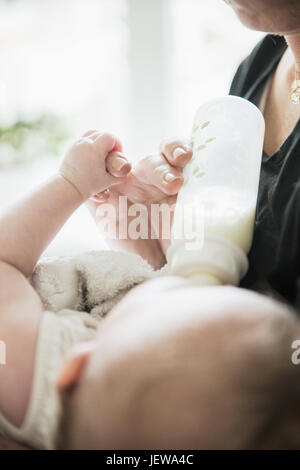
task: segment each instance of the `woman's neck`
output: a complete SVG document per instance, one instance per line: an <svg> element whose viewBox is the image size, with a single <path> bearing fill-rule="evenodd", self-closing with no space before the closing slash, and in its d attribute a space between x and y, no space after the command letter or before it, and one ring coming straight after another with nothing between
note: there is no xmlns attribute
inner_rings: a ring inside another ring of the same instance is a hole
<svg viewBox="0 0 300 470"><path fill-rule="evenodd" d="M299 33L297 34L284 36L289 47L289 50L291 54L291 71L290 69L291 77L291 81L293 81L295 76L295 69L298 73L300 79L300 35Z"/></svg>

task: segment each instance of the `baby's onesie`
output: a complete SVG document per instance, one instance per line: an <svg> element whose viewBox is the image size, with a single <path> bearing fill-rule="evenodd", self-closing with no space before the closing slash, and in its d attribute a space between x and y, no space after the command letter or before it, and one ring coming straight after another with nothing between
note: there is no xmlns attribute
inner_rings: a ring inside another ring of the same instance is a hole
<svg viewBox="0 0 300 470"><path fill-rule="evenodd" d="M54 449L57 430L61 412L60 400L55 385L56 379L66 355L75 344L92 339L96 334L98 322L86 313L64 310L58 313L44 312L40 326L31 396L27 412L22 426L18 428L10 423L0 413L0 431L2 435L23 443L35 449Z"/></svg>

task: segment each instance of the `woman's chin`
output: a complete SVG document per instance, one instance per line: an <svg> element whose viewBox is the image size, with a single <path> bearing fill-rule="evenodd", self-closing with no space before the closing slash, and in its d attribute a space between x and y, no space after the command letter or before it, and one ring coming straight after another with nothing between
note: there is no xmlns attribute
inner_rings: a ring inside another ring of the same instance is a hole
<svg viewBox="0 0 300 470"><path fill-rule="evenodd" d="M300 34L300 18L291 17L284 17L284 15L279 15L272 17L260 15L254 15L241 11L236 13L241 22L248 28L256 31L260 31L265 32L270 34L285 35L289 35Z"/></svg>

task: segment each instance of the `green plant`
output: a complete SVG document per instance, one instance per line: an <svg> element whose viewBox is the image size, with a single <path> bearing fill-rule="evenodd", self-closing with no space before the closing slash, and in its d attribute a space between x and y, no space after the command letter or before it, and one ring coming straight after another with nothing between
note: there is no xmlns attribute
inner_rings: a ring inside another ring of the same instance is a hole
<svg viewBox="0 0 300 470"><path fill-rule="evenodd" d="M51 115L44 115L35 120L25 120L19 119L10 126L0 127L0 166L8 166L31 161L44 155L51 156L55 156L60 153L61 145L70 135L69 131L61 119Z"/></svg>

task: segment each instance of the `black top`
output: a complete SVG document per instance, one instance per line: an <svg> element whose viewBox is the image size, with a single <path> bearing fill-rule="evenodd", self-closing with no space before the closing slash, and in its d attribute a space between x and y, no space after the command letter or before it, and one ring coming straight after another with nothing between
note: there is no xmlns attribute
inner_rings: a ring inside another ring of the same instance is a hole
<svg viewBox="0 0 300 470"><path fill-rule="evenodd" d="M253 244L249 256L250 266L248 274L242 281L241 286L259 291L267 292L270 287L296 308L300 310L300 119L293 131L278 151L270 157L264 153L262 157L262 166L257 210ZM270 35L264 38L255 48L251 55L241 64L232 82L230 94L240 96L258 104L267 80L276 67L287 47L284 38Z"/></svg>

